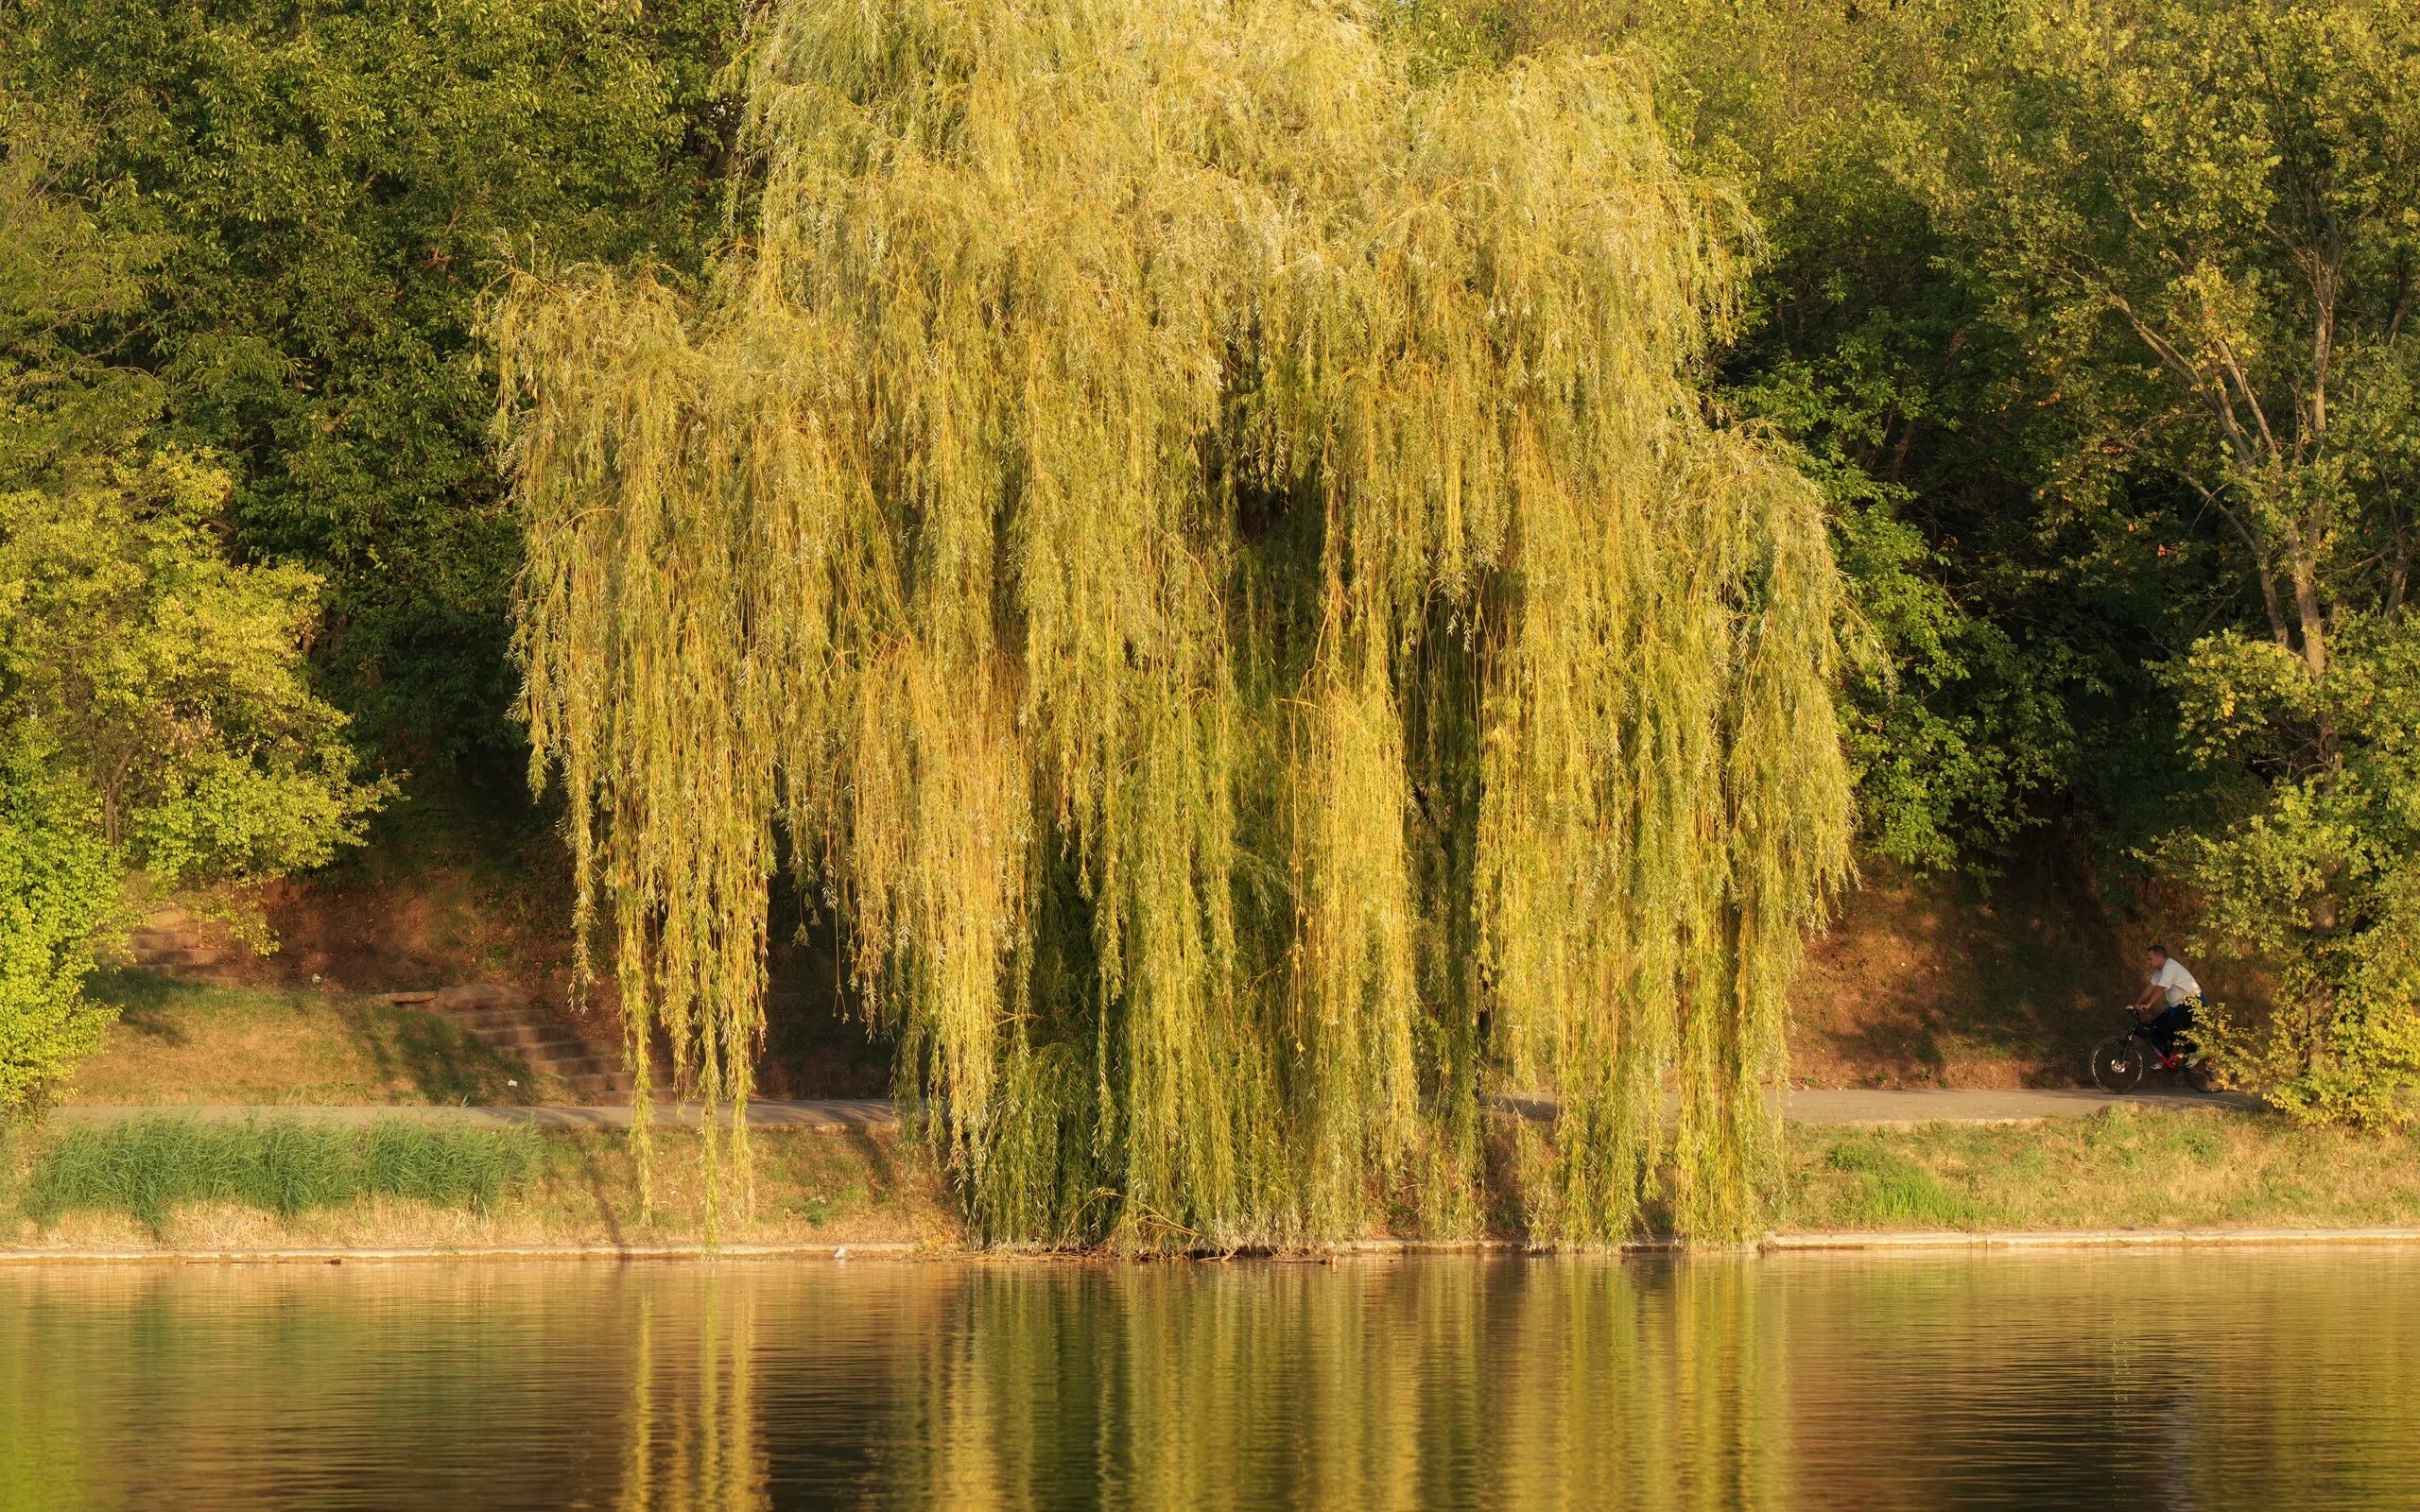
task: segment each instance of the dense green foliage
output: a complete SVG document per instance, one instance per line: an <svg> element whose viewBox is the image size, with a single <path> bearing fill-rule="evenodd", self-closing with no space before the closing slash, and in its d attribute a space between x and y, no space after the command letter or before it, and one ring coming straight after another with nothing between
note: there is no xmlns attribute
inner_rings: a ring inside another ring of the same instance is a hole
<svg viewBox="0 0 2420 1512"><path fill-rule="evenodd" d="M737 0L618 5L575 0L81 0L9 7L0 51L0 90L91 122L92 149L60 179L108 227L143 237L155 263L141 293L84 335L86 348L154 379L165 440L212 452L233 479L227 520L239 557L296 562L325 581L326 615L314 650L320 693L355 718L364 736L401 761L422 765L473 747L509 744L505 594L522 550L486 441L494 383L472 335L480 291L513 254L696 261L699 232L721 205L713 178L727 146L711 85L736 30Z"/></svg>
<svg viewBox="0 0 2420 1512"><path fill-rule="evenodd" d="M2367 1121L2406 1118L2401 1094L2420 1084L2420 628L2403 614L2420 527L2420 333L2406 330L2420 286L2420 12L2377 0L2242 6L2137 0L2089 11L2046 2L1982 58L1947 200L1989 260L1998 316L2050 374L2066 443L2045 487L2064 509L2118 516L2137 534L2193 518L2204 530L2137 564L2155 583L2166 631L2189 644L2161 668L2179 747L2206 782L2192 814L2156 841L2156 855L2202 898L2205 938L2257 953L2280 972L2278 1008L2236 1060L2290 1108Z"/></svg>
<svg viewBox="0 0 2420 1512"><path fill-rule="evenodd" d="M1938 209L1938 126L1919 109L1958 74L1959 43L1921 28L1919 7L1863 7L1841 0L1751 0L1720 7L1647 0L1604 11L1541 6L1548 20L1513 28L1514 37L1640 48L1655 60L1667 120L1706 170L1738 177L1765 232L1741 333L1722 356L1726 401L1796 439L1831 499L1836 548L1870 647L1842 687L1841 730L1857 769L1864 847L1917 869L1990 868L2020 831L2053 816L2092 758L2086 754L2095 696L2130 676L2129 647L2096 606L2078 604L2050 570L2058 543L2041 538L2030 495L2038 465L2020 341L1985 318L1992 290Z"/></svg>
<svg viewBox="0 0 2420 1512"><path fill-rule="evenodd" d="M301 654L317 611L317 580L297 567L231 565L215 533L229 480L208 458L151 442L153 387L82 357L69 340L81 328L136 305L148 248L111 233L52 190L63 153L83 146L71 134L18 121L0 163L0 905L10 930L0 970L0 1111L40 1097L95 1040L103 1015L80 996L95 934L140 894L249 881L325 863L384 791L356 782L342 716L309 690Z"/></svg>
<svg viewBox="0 0 2420 1512"><path fill-rule="evenodd" d="M111 1015L83 996L82 985L93 965L93 940L119 905L124 880L114 855L99 838L93 814L78 811L77 795L56 780L36 752L16 752L0 770L0 1114L37 1102L95 1047Z"/></svg>
<svg viewBox="0 0 2420 1512"><path fill-rule="evenodd" d="M355 783L343 717L309 691L299 652L318 614L318 582L299 567L230 565L212 532L228 489L223 472L172 450L109 461L72 482L0 494L0 576L12 590L0 610L0 708L20 744L33 742L93 793L102 837L162 889L269 875L323 865L381 791Z"/></svg>
<svg viewBox="0 0 2420 1512"><path fill-rule="evenodd" d="M1694 379L1733 308L1736 207L1678 169L1630 70L1567 53L1417 82L1403 58L1348 17L1311 4L988 2L769 12L750 87L750 129L766 165L758 236L691 306L647 280L591 273L520 284L496 325L531 561L520 600L535 752L567 780L583 881L611 902L634 1060L659 1025L709 1097L744 1097L761 1006L767 882L783 834L804 881L837 898L861 985L906 1039L903 1073L989 1235L1153 1247L1350 1233L1406 1185L1448 1223L1476 1188L1480 1097L1499 1085L1555 1088L1564 1106L1544 1232L1601 1241L1628 1232L1661 1165L1684 1232L1735 1238L1755 1224L1773 1179L1783 989L1847 862L1849 784L1830 714L1840 594L1817 491L1752 435L1706 424Z"/></svg>
<svg viewBox="0 0 2420 1512"><path fill-rule="evenodd" d="M2291 1107L2330 1117L2397 1118L2420 1067L2411 905L2415 870L2410 579L2420 531L2420 339L2409 329L2420 267L2420 14L2381 0L2024 0L1864 7L1829 0L1760 0L1728 8L1631 6L1616 19L1554 12L1560 28L1653 47L1694 151L1741 173L1772 239L1754 329L1728 357L1734 400L1800 437L1832 488L1841 562L1898 678L1851 679L1843 730L1859 764L1869 845L1904 862L1983 856L2029 818L2066 811L2100 840L2106 882L2160 888L2204 949L2242 955L2275 973L2276 1009L2226 1021L2233 1069Z"/></svg>

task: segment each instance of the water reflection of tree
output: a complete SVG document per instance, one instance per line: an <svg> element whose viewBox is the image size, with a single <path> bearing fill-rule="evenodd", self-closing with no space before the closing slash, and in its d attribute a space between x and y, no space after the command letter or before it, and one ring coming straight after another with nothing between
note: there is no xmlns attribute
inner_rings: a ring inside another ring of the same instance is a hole
<svg viewBox="0 0 2420 1512"><path fill-rule="evenodd" d="M0 1507L551 1506L747 1509L787 1504L961 1509L1341 1507L1909 1509L2412 1504L2420 1395L2420 1274L2408 1251L1980 1260L1599 1262L1353 1261L1325 1265L455 1266L0 1270Z"/></svg>
<svg viewBox="0 0 2420 1512"><path fill-rule="evenodd" d="M624 1512L730 1512L769 1505L767 1463L761 1450L753 1383L756 1369L756 1278L708 1273L695 1289L683 1288L667 1298L657 1286L637 1287L631 1328L630 1402L624 1435L627 1451L618 1503ZM689 1304L669 1309L672 1315L660 1324L659 1314L668 1301Z"/></svg>
<svg viewBox="0 0 2420 1512"><path fill-rule="evenodd" d="M1160 1508L1482 1506L1687 1508L1779 1506L1785 1400L1769 1298L1738 1263L1667 1266L1477 1264L1456 1261L1229 1268L1117 1267L1060 1274L977 1271L959 1282L959 1321L927 1336L908 1386L901 1443L917 1447L884 1488L890 1505L1015 1509L1085 1505Z"/></svg>

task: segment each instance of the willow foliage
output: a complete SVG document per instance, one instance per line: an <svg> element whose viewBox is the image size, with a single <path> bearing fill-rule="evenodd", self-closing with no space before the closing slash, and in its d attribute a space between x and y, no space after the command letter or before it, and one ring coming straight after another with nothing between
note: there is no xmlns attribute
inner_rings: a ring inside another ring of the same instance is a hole
<svg viewBox="0 0 2420 1512"><path fill-rule="evenodd" d="M1814 491L1755 439L1709 425L1691 378L1729 315L1745 224L1734 201L1679 171L1631 73L1611 60L1556 56L1422 82L1353 9L1297 0L896 0L839 6L790 0L758 23L746 116L763 190L752 230L692 301L637 272L523 280L496 314L505 419L531 548L518 606L536 777L568 783L583 919L608 902L634 1051L661 1033L685 1086L738 1103L761 1022L769 878L787 864L838 911L870 1011L902 1033L902 1080L986 1235L1133 1247L1275 1242L1343 1232L1402 1201L1443 1227L1473 1221L1480 1100L1492 1088L1553 1089L1564 1104L1540 1224L1569 1240L1627 1232L1668 1153L1674 1221L1699 1236L1742 1232L1773 1169L1774 1133L1759 1091L1781 1066L1783 988L1845 861L1850 800L1830 705L1839 588Z"/></svg>

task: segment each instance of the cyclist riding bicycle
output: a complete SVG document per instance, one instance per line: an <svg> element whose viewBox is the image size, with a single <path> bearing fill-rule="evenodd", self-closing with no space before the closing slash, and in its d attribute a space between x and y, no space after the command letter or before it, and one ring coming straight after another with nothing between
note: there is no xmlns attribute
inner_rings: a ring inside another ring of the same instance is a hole
<svg viewBox="0 0 2420 1512"><path fill-rule="evenodd" d="M2131 1005L2138 1017L2157 1007L2160 1011L2145 1024L2145 1032L2165 1056L2176 1056L2178 1034L2193 1027L2196 1011L2202 1006L2202 989L2196 978L2160 944L2151 944L2146 953L2151 973L2145 988Z"/></svg>

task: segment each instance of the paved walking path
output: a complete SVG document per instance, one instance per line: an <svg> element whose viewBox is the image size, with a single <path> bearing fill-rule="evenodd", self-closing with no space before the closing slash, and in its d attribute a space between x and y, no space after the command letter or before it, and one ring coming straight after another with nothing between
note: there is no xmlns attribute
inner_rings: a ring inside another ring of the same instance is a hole
<svg viewBox="0 0 2420 1512"><path fill-rule="evenodd" d="M1937 1122L1992 1124L2082 1118L2119 1105L2258 1108L2259 1101L2245 1094L2161 1090L2120 1096L2089 1090L2014 1089L2007 1090L1793 1090L1783 1094L1783 1118L1793 1124L1899 1125ZM266 1105L258 1106L60 1107L52 1112L54 1123L93 1125L154 1114L206 1119L282 1118L351 1126L390 1118L447 1125L629 1128L633 1119L628 1105L586 1107L342 1107ZM819 1099L815 1100L753 1100L747 1106L750 1127L835 1130L895 1125L893 1105L883 1099ZM652 1111L658 1125L698 1126L704 1114L696 1104L657 1104ZM1554 1115L1551 1101L1514 1098L1505 1107L1542 1121Z"/></svg>
<svg viewBox="0 0 2420 1512"><path fill-rule="evenodd" d="M630 1128L634 1119L628 1104L606 1106L312 1106L308 1105L111 1107L63 1106L51 1110L51 1121L58 1124L99 1124L152 1115L209 1120L282 1119L354 1127L388 1119L457 1126L507 1126ZM893 1125L898 1121L891 1102L881 1099L753 1100L747 1106L750 1127L835 1130ZM703 1108L698 1104L656 1104L652 1109L654 1125L696 1127L703 1122Z"/></svg>
<svg viewBox="0 0 2420 1512"><path fill-rule="evenodd" d="M1807 1090L1785 1092L1783 1116L1792 1123L1893 1125L1935 1122L1996 1123L2087 1117L2118 1105L2150 1105L2164 1108L2204 1107L2257 1109L2264 1106L2256 1097L2241 1092L2204 1092L2182 1089L2164 1089L2119 1095L2085 1089L1941 1090Z"/></svg>
<svg viewBox="0 0 2420 1512"><path fill-rule="evenodd" d="M1933 1123L2004 1124L2088 1117L2113 1106L2202 1107L2258 1109L2264 1106L2257 1097L2237 1092L2205 1092L2184 1089L2160 1089L2122 1095L2088 1089L1918 1090L1850 1089L1793 1089L1780 1094L1784 1121L1794 1124L1898 1126ZM1556 1109L1551 1098L1504 1098L1497 1106L1535 1120L1551 1121Z"/></svg>

